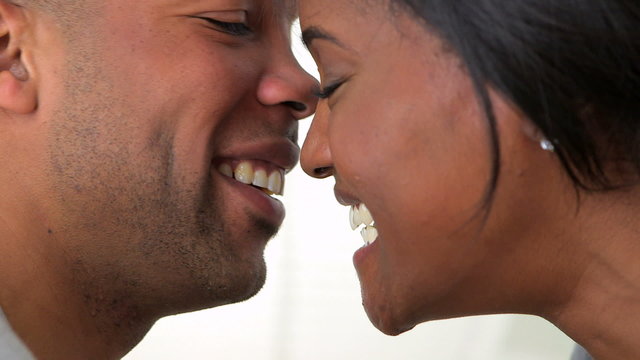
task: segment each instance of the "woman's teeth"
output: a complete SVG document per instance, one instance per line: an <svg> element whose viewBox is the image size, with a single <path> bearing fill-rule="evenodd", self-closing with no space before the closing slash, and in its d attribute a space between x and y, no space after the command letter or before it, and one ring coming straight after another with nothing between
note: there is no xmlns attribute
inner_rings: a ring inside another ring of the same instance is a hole
<svg viewBox="0 0 640 360"><path fill-rule="evenodd" d="M224 163L218 166L218 170L221 174L234 179L246 185L252 185L259 188L269 195L283 195L284 175L284 170L273 170L269 175L265 169L255 169L251 162L247 161L241 161L234 170L229 163Z"/></svg>
<svg viewBox="0 0 640 360"><path fill-rule="evenodd" d="M364 227L361 231L361 235L366 246L370 245L376 241L378 236L378 232L376 227L372 225L373 226L368 226Z"/></svg>
<svg viewBox="0 0 640 360"><path fill-rule="evenodd" d="M369 210L364 204L357 205L351 206L349 217L350 223L352 230L356 230L360 225L364 225L361 231L361 235L366 246L370 245L376 241L378 236L378 231L374 224L374 220Z"/></svg>

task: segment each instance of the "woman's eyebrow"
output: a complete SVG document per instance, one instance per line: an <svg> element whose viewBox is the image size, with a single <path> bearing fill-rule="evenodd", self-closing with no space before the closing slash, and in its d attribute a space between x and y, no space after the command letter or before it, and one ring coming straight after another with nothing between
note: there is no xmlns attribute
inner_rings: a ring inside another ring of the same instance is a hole
<svg viewBox="0 0 640 360"><path fill-rule="evenodd" d="M312 26L305 29L302 33L301 39L307 48L310 48L313 41L317 39L327 40L345 49L350 50L350 49L334 37L327 32L321 28L316 26Z"/></svg>

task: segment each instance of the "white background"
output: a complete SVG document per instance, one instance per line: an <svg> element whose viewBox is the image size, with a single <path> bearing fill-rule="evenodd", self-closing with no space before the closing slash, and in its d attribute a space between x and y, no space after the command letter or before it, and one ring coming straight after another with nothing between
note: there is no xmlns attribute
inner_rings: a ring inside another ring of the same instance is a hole
<svg viewBox="0 0 640 360"><path fill-rule="evenodd" d="M481 360L569 360L573 343L556 328L540 318L509 315L476 317L441 321L424 324L409 332L393 338L383 335L370 324L361 305L358 282L351 261L352 254L362 243L360 235L351 231L348 222L348 209L340 206L333 197L333 180L311 180L298 168L287 177L285 203L288 213L280 234L270 242L265 255L268 268L268 278L264 289L254 298L246 302L160 320L143 341L125 359L129 360L162 359L295 360L354 359L384 360L388 359ZM313 61L299 43L299 30L294 30L294 49L302 64L310 73L317 75ZM301 122L301 140L306 133L311 120Z"/></svg>

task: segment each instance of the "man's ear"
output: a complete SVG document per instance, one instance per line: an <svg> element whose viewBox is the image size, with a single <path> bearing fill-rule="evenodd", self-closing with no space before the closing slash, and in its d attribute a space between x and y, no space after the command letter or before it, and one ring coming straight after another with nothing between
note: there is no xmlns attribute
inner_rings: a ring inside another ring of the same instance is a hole
<svg viewBox="0 0 640 360"><path fill-rule="evenodd" d="M25 35L28 25L24 12L24 8L4 0L0 0L0 108L11 113L26 114L35 111L37 107L37 99L36 84L23 59L23 50Z"/></svg>

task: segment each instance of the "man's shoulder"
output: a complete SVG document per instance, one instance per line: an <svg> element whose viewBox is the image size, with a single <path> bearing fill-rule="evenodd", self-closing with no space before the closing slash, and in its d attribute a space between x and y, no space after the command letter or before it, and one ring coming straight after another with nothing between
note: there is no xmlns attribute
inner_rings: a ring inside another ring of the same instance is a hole
<svg viewBox="0 0 640 360"><path fill-rule="evenodd" d="M571 360L593 360L593 359L590 355L585 349L578 345L577 344L572 355Z"/></svg>
<svg viewBox="0 0 640 360"><path fill-rule="evenodd" d="M29 360L34 360L34 358L30 352L14 332L12 329L1 308L0 309L0 359Z"/></svg>

